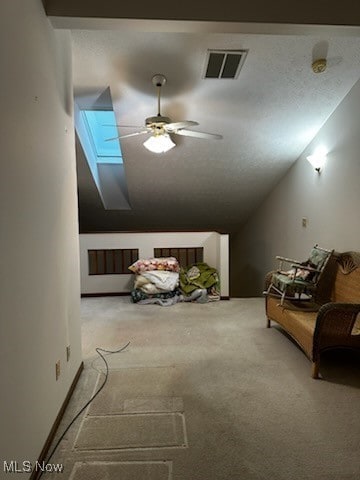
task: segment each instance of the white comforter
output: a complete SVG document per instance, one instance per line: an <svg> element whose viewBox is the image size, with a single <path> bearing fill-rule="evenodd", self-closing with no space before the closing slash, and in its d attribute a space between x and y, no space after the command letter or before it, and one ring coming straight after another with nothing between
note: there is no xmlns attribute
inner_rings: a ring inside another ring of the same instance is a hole
<svg viewBox="0 0 360 480"><path fill-rule="evenodd" d="M152 271L142 272L142 274L137 276L135 283L135 288L139 288L145 292L150 294L155 293L166 292L173 291L179 284L179 273L167 271L157 270Z"/></svg>

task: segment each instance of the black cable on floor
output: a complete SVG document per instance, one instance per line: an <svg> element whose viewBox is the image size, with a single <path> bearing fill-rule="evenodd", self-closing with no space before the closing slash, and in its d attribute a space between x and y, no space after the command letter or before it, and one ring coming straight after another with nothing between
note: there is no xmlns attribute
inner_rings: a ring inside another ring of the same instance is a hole
<svg viewBox="0 0 360 480"><path fill-rule="evenodd" d="M70 428L73 424L84 411L97 396L101 391L104 387L108 379L109 371L108 364L105 357L101 352L110 354L114 354L119 353L125 350L129 346L130 342L129 341L126 345L115 351L108 350L98 347L95 349L97 353L101 358L104 362L106 370L105 371L105 377L103 383L93 395L75 416L71 421L62 434L51 451L47 459L44 463L48 464L58 447L64 437ZM39 480L45 472L42 470L37 478Z"/></svg>

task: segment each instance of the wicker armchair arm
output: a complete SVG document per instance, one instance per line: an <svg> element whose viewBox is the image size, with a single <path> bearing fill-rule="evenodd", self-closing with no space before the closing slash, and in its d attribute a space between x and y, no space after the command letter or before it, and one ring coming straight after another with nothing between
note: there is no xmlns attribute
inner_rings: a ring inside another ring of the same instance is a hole
<svg viewBox="0 0 360 480"><path fill-rule="evenodd" d="M360 304L331 302L322 306L318 313L315 327L313 345L313 358L317 358L322 350L335 346L343 346L347 345L349 339L357 317L360 312Z"/></svg>
<svg viewBox="0 0 360 480"><path fill-rule="evenodd" d="M278 264L277 271L279 273L285 273L287 272L283 272L283 266L284 262L287 263L293 264L292 266L300 265L300 262L296 260L285 257L279 256L275 256L276 260L278 260Z"/></svg>
<svg viewBox="0 0 360 480"><path fill-rule="evenodd" d="M322 271L309 266L303 265L299 264L301 265L293 265L293 267L297 270L306 270L310 272L322 273L320 272Z"/></svg>
<svg viewBox="0 0 360 480"><path fill-rule="evenodd" d="M279 266L277 270L278 273L287 273L282 271L284 261L285 262L291 264L291 268L292 267L296 269L302 269L306 270L310 272L321 273L321 270L312 267L310 266L304 265L302 264L306 262L300 262L297 260L292 259L285 257L280 256L276 256L276 258L279 262Z"/></svg>

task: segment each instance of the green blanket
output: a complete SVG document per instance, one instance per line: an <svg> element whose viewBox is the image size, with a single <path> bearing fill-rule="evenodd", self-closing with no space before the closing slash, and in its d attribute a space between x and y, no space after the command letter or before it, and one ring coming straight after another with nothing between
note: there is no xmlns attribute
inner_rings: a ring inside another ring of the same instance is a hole
<svg viewBox="0 0 360 480"><path fill-rule="evenodd" d="M205 263L196 263L186 268L181 268L179 277L180 279L180 287L183 292L188 295L195 290L200 288L203 289L208 289L214 286L218 291L220 286L218 274L216 269L211 267Z"/></svg>

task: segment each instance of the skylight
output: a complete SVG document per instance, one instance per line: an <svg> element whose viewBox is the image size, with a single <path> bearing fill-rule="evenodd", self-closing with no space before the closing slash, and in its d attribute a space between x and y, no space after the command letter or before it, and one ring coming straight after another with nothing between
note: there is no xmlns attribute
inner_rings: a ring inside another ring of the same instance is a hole
<svg viewBox="0 0 360 480"><path fill-rule="evenodd" d="M82 113L89 136L91 138L93 150L97 158L98 163L123 163L120 140L106 141L107 139L117 137L119 134L116 126L116 118L113 110L82 110Z"/></svg>

